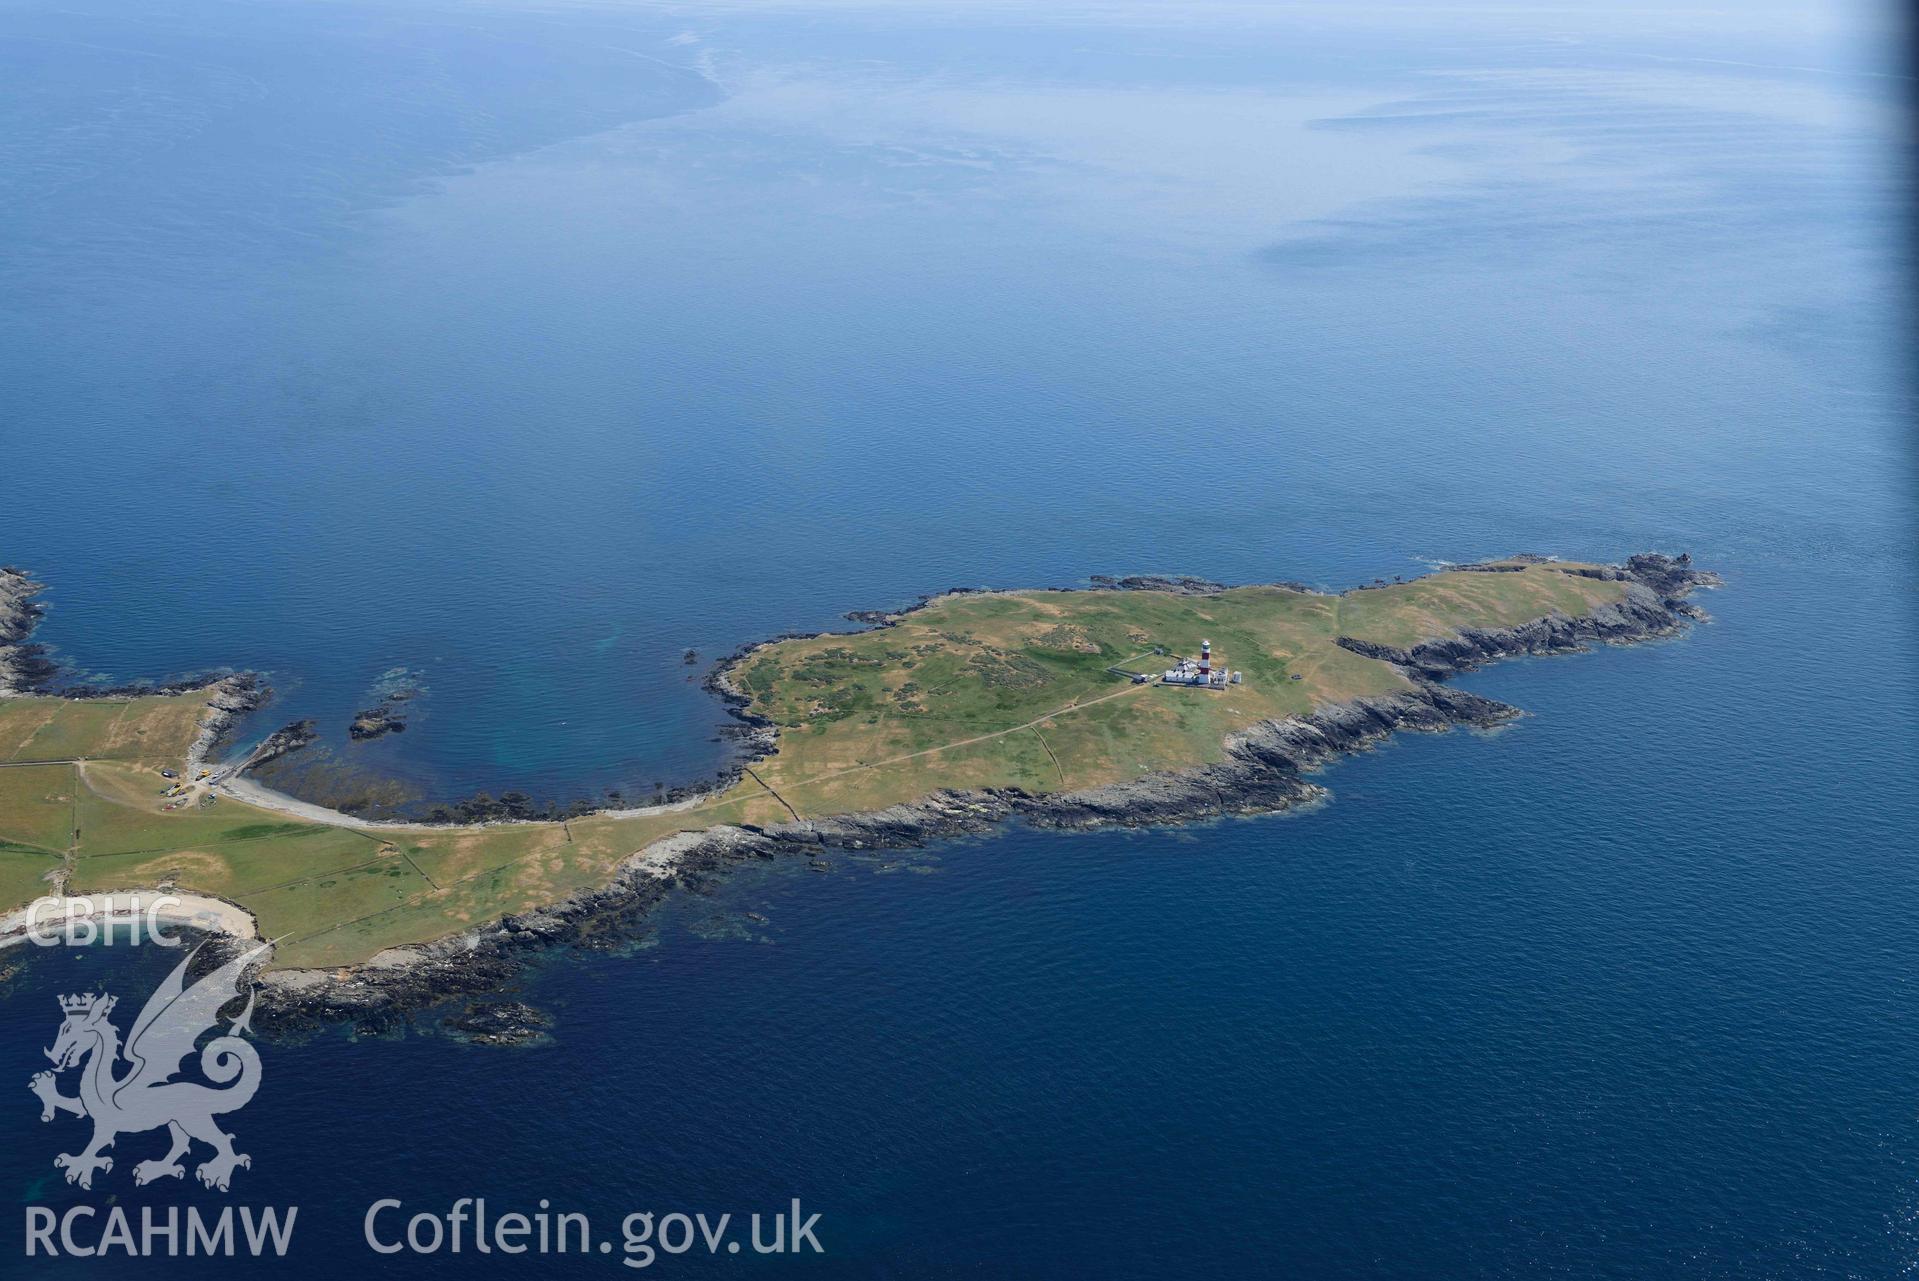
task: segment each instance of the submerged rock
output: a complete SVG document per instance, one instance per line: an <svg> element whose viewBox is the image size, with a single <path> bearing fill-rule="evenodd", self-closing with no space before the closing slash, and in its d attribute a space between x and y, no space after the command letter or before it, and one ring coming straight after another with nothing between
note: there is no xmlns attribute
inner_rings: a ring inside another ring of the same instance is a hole
<svg viewBox="0 0 1919 1281"><path fill-rule="evenodd" d="M442 1021L442 1027L457 1038L475 1044L493 1046L522 1046L550 1041L551 1017L544 1012L523 1002L508 1000L483 1000L468 1003L461 1012L449 1016Z"/></svg>

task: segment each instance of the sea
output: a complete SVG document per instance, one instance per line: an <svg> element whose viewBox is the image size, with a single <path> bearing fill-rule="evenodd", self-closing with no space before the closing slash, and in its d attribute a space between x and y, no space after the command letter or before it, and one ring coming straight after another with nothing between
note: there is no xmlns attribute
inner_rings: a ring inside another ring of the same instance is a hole
<svg viewBox="0 0 1919 1281"><path fill-rule="evenodd" d="M310 795L377 782L411 806L511 790L559 803L699 784L727 762L726 720L698 678L740 644L958 587L1072 586L1104 572L1349 585L1512 551L1595 559L1681 550L1724 577L1705 624L1670 642L1493 666L1460 682L1529 713L1501 731L1408 737L1324 771L1329 800L1291 815L1142 832L1004 833L891 856L757 867L673 900L620 947L546 957L510 992L550 1021L538 1045L488 1048L438 1026L264 1042L261 1094L226 1122L251 1160L228 1193L130 1179L159 1137L127 1135L92 1191L67 1187L51 1161L85 1134L28 1095L69 992L111 990L134 1008L180 955L148 944L0 952L0 1275L561 1277L1900 1278L1919 1268L1919 778L1907 68L1895 9L1857 1L1664 6L731 0L5 0L0 3L0 557L49 583L42 636L78 683L258 670L276 691L233 748L299 718L319 727ZM287 1254L262 1260L28 1254L34 1210L128 1211L298 1208ZM589 1215L591 1249L546 1255L405 1248L406 1223L472 1198L505 1213ZM352 715L396 687L417 689L404 733L353 743ZM728 1251L800 1202L798 1252ZM731 1237L671 1250L691 1214L731 1215Z"/></svg>

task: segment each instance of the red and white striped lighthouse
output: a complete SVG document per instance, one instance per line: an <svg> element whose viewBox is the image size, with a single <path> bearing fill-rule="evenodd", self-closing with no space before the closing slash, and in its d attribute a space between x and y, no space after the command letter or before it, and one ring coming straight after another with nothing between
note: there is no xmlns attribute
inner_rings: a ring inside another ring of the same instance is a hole
<svg viewBox="0 0 1919 1281"><path fill-rule="evenodd" d="M1202 679L1210 677L1211 669L1211 649L1209 640L1202 640L1202 647L1199 662L1199 674Z"/></svg>

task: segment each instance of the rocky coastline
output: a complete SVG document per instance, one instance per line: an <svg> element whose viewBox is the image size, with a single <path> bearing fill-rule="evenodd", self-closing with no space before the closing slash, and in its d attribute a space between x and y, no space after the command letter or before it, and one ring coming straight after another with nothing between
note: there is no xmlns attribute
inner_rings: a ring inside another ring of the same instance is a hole
<svg viewBox="0 0 1919 1281"><path fill-rule="evenodd" d="M77 700L177 694L212 688L209 711L189 752L189 768L200 768L244 716L267 703L271 692L253 673L229 673L194 677L165 683L141 682L110 686L79 685L50 689L46 688L59 674L59 666L47 657L45 649L31 640L45 610L32 598L45 588L21 569L0 566L0 697L36 693Z"/></svg>
<svg viewBox="0 0 1919 1281"><path fill-rule="evenodd" d="M33 693L76 700L180 694L213 687L210 712L191 751L192 764L201 764L241 717L265 704L271 691L251 673L214 673L165 682L135 682L113 685L70 685L48 689L61 670L42 646L31 639L44 614L44 608L32 598L46 588L17 567L0 567L0 697Z"/></svg>
<svg viewBox="0 0 1919 1281"><path fill-rule="evenodd" d="M33 598L45 588L17 567L0 567L0 696L26 693L43 684L55 674L55 666L46 657L43 647L31 643L31 637L43 613L43 608Z"/></svg>
<svg viewBox="0 0 1919 1281"><path fill-rule="evenodd" d="M1704 611L1683 598L1696 587L1718 585L1717 576L1693 568L1689 555L1674 558L1644 553L1630 558L1625 566L1597 570L1579 569L1565 571L1625 583L1626 600L1579 617L1554 616L1512 629L1484 630L1462 629L1457 637L1399 649L1342 637L1335 643L1361 656L1386 661L1426 681L1437 681L1501 658L1525 655L1538 656L1581 652L1596 643L1626 643L1676 634L1689 622L1705 618ZM1490 570L1495 567L1461 566L1470 570Z"/></svg>
<svg viewBox="0 0 1919 1281"><path fill-rule="evenodd" d="M215 691L209 702L209 714L201 723L201 731L189 753L188 768L196 770L213 759L213 754L242 719L268 702L273 691L252 673L238 673L183 687L189 689L211 685Z"/></svg>
<svg viewBox="0 0 1919 1281"><path fill-rule="evenodd" d="M1015 790L944 792L880 811L767 826L725 826L663 838L627 859L609 885L536 911L519 914L431 943L391 949L352 969L282 971L265 974L259 1026L284 1035L345 1023L367 1032L383 1032L463 998L491 998L546 948L608 946L631 937L659 902L674 891L706 891L730 868L750 861L799 856L817 860L824 851L910 848L949 838L981 834L1012 820L1052 829L1159 825L1282 811L1325 795L1308 774L1337 757L1362 751L1401 731L1439 732L1458 727L1491 728L1521 715L1517 708L1445 685L1446 678L1499 658L1577 652L1598 644L1625 644L1674 635L1705 614L1685 599L1694 589L1719 585L1716 576L1694 568L1689 558L1646 553L1604 570L1580 571L1627 584L1626 600L1582 617L1557 617L1516 628L1465 632L1454 639L1399 651L1342 639L1340 645L1398 666L1410 683L1400 694L1320 707L1309 715L1259 723L1228 739L1223 762L1079 792L1038 796ZM775 731L730 679L742 660L772 640L747 645L714 668L704 682L739 721L744 756L722 788L775 746ZM488 1042L508 1043L521 1023L537 1035L537 1021L518 1018L487 1026ZM1166 578L1101 579L1112 590L1168 590ZM900 615L863 611L862 620L885 626ZM1206 591L1205 580L1182 579L1186 591Z"/></svg>

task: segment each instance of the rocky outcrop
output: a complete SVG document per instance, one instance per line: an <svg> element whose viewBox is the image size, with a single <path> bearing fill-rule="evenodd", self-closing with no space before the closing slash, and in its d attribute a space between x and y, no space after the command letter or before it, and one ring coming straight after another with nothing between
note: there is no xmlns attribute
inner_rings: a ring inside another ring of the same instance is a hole
<svg viewBox="0 0 1919 1281"><path fill-rule="evenodd" d="M201 721L200 732L189 751L188 764L190 769L197 769L210 759L216 749L246 715L263 706L271 698L271 690L251 673L240 673L212 680L213 692L207 716Z"/></svg>
<svg viewBox="0 0 1919 1281"><path fill-rule="evenodd" d="M235 773L248 772L310 746L318 739L317 723L309 718L291 723L273 732L254 748L236 768Z"/></svg>
<svg viewBox="0 0 1919 1281"><path fill-rule="evenodd" d="M349 727L349 738L354 741L365 741L404 731L408 724L407 716L409 705L426 691L405 667L396 667L384 672L372 691L378 701L356 713Z"/></svg>
<svg viewBox="0 0 1919 1281"><path fill-rule="evenodd" d="M358 712L349 726L349 737L356 741L376 739L389 733L405 731L406 720L398 708L392 703L384 703Z"/></svg>
<svg viewBox="0 0 1919 1281"><path fill-rule="evenodd" d="M16 644L28 638L37 625L42 610L31 598L44 589L44 585L33 580L21 569L11 566L0 567L0 644Z"/></svg>
<svg viewBox="0 0 1919 1281"><path fill-rule="evenodd" d="M1182 575L1134 575L1116 578L1108 575L1092 575L1089 580L1093 590L1130 591L1151 591L1194 596L1212 595L1228 590L1225 585L1201 578Z"/></svg>
<svg viewBox="0 0 1919 1281"><path fill-rule="evenodd" d="M46 659L43 648L29 643L44 610L32 599L45 588L18 568L0 566L0 695L28 692L54 675L54 665Z"/></svg>

